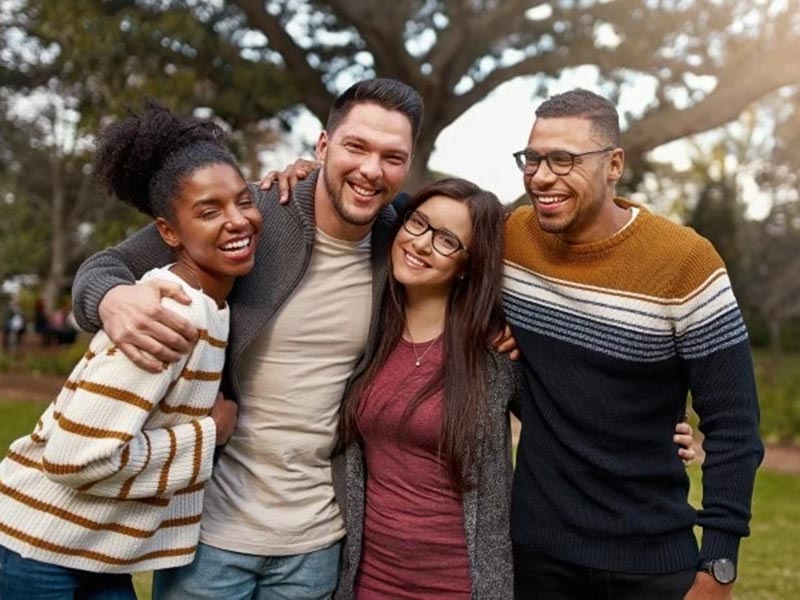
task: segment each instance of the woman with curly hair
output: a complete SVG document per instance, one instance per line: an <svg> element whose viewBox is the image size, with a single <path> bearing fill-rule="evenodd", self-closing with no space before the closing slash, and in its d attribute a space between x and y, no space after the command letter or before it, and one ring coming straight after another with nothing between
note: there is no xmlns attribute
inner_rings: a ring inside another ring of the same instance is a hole
<svg viewBox="0 0 800 600"><path fill-rule="evenodd" d="M210 476L214 449L231 435L236 422L237 406L218 394L228 332L229 312L226 300L236 277L250 272L262 217L236 163L224 146L223 130L209 121L176 118L167 108L149 102L144 111L115 122L100 135L95 161L97 179L110 194L153 217L161 237L175 252L174 264L148 272L142 279L159 278L179 283L192 304L185 305L164 297L163 305L189 319L200 332L199 341L189 353L157 374L142 370L115 348L103 330L97 333L55 400L39 419L32 433L14 442L0 465L0 596L5 600L65 599L70 598L135 599L130 572L179 566L192 561L198 539L204 483Z"/></svg>

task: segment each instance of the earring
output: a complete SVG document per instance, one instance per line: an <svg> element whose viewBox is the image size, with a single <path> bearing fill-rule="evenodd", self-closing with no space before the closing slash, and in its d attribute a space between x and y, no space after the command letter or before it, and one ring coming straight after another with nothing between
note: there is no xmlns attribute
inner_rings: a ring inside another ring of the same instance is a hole
<svg viewBox="0 0 800 600"><path fill-rule="evenodd" d="M466 278L466 273L462 273L457 276L457 280L462 281L464 281Z"/></svg>

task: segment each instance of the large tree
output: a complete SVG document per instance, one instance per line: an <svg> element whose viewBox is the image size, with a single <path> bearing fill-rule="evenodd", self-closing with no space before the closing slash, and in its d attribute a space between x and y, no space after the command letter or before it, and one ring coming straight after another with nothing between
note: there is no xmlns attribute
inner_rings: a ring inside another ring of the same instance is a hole
<svg viewBox="0 0 800 600"><path fill-rule="evenodd" d="M253 30L263 35L261 50L274 52L297 86L305 105L323 121L335 92L352 79L371 74L402 79L417 88L425 98L427 113L412 179L420 179L440 132L504 81L529 74L539 77L546 94L548 84L568 68L595 64L601 80L612 96L622 87L646 80L655 86L655 101L630 117L624 141L630 155L634 157L667 142L716 127L736 118L749 103L780 87L800 82L800 24L797 19L800 0L773 2L765 0L551 0L415 0L388 2L384 0L230 0L219 4L219 14L229 14L228 31ZM239 36L249 42L250 50L257 45L257 37ZM240 8L241 16L229 12L230 4Z"/></svg>

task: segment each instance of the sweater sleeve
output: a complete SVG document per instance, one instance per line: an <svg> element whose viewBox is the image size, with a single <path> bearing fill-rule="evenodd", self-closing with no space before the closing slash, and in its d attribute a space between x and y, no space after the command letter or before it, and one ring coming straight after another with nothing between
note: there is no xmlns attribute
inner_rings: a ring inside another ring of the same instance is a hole
<svg viewBox="0 0 800 600"><path fill-rule="evenodd" d="M701 553L702 559L727 558L737 561L740 538L748 535L755 472L763 456L763 447L758 432L759 410L748 337L742 317L721 260L708 242L702 239L701 253L712 254L711 260L719 265L695 294L681 306L676 321L678 329L678 348L686 366L693 407L700 419L699 428L705 437L703 444L706 456L703 466L703 498L697 521L703 530Z"/></svg>
<svg viewBox="0 0 800 600"><path fill-rule="evenodd" d="M86 331L95 332L102 327L98 311L100 303L107 292L118 285L131 285L146 272L156 267L163 266L174 261L173 253L161 238L154 224L150 224L116 246L99 252L87 259L80 267L75 277L72 291L74 315L80 327Z"/></svg>
<svg viewBox="0 0 800 600"><path fill-rule="evenodd" d="M53 408L54 427L47 441L43 458L43 470L47 477L56 482L92 495L117 498L141 498L168 494L206 480L210 478L216 431L214 420L204 415L190 421L169 427L144 428L147 420L180 379L193 352L156 375L139 369L120 352L109 351L107 345L90 358L78 377L66 384L75 391L62 408L57 402Z"/></svg>

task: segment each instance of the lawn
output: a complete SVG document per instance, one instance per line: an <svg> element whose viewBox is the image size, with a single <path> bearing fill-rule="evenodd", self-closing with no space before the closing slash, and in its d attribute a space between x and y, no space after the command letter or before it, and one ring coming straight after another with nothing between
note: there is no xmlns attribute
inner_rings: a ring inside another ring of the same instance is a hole
<svg viewBox="0 0 800 600"><path fill-rule="evenodd" d="M800 521L800 476L763 472L758 473L753 510L752 536L743 542L740 557L740 580L736 586L736 600L783 600L796 597L800 585L800 537L797 533L797 525ZM30 430L46 404L15 401L0 399L0 448L6 448L12 440ZM143 574L134 577L140 599L149 599L149 575ZM694 505L699 504L699 486L700 468L691 466L692 489L691 498Z"/></svg>

